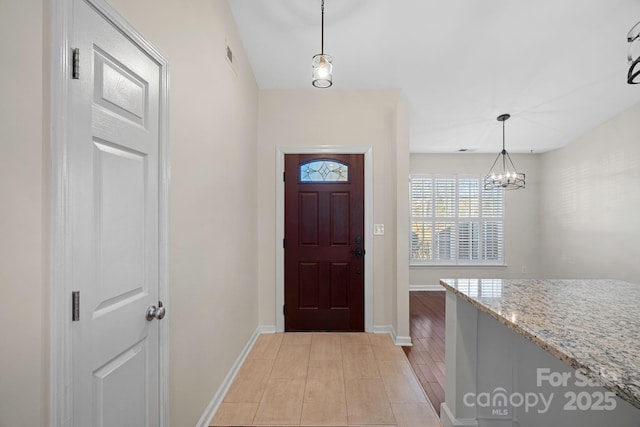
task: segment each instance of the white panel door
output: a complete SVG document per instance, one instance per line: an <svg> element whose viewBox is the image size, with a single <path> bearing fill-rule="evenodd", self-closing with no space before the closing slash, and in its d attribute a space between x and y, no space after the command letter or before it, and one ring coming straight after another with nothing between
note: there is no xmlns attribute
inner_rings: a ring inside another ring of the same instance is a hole
<svg viewBox="0 0 640 427"><path fill-rule="evenodd" d="M159 425L160 413L159 372L159 319L148 321L145 315L149 306L159 304L159 191L160 65L137 44L85 0L74 0L73 5L73 33L70 41L73 48L78 48L80 56L79 78L70 82L70 99L71 125L69 147L69 231L71 238L71 278L73 290L80 291L80 319L72 323L72 386L73 426L78 427L154 427Z"/></svg>

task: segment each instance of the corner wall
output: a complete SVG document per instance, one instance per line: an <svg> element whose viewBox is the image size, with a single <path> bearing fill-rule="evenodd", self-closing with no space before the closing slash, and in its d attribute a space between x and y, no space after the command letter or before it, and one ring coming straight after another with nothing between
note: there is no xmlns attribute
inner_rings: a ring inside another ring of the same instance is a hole
<svg viewBox="0 0 640 427"><path fill-rule="evenodd" d="M549 278L607 278L624 280L640 284L640 145L640 103L638 105L591 131L564 148L543 154L541 171L542 205L542 243L545 250L541 255L544 275Z"/></svg>
<svg viewBox="0 0 640 427"><path fill-rule="evenodd" d="M526 173L526 189L505 192L504 245L506 267L489 266L483 267L470 267L464 266L450 267L414 266L410 268L410 284L412 288L429 287L439 288L439 278L539 278L541 273L539 264L540 244L540 177L539 168L540 156L535 154L510 154L518 170ZM485 175L495 159L495 154L485 154L462 153L458 154L411 154L410 173L452 173ZM522 273L524 266L526 273Z"/></svg>
<svg viewBox="0 0 640 427"><path fill-rule="evenodd" d="M401 103L398 107L395 119L395 145L392 156L395 160L396 167L395 218L395 231L396 237L395 248L396 258L395 262L396 278L396 289L394 303L396 320L395 327L398 338L396 344L410 344L409 281L409 261L410 251L407 242L410 235L410 201L409 180L410 172L409 133L409 109L405 103Z"/></svg>
<svg viewBox="0 0 640 427"><path fill-rule="evenodd" d="M47 258L48 220L47 195L48 177L46 173L48 135L44 129L48 122L43 120L48 104L44 81L46 67L43 51L48 35L44 34L44 2L40 0L0 1L0 54L3 59L0 84L0 322L0 426L15 427L48 426L48 342Z"/></svg>

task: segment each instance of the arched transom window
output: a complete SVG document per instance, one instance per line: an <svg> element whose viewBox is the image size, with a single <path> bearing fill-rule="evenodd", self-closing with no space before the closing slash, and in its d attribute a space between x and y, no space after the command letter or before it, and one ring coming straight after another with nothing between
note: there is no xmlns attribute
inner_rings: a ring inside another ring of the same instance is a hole
<svg viewBox="0 0 640 427"><path fill-rule="evenodd" d="M300 165L299 170L300 182L348 182L348 165L334 160L315 160Z"/></svg>

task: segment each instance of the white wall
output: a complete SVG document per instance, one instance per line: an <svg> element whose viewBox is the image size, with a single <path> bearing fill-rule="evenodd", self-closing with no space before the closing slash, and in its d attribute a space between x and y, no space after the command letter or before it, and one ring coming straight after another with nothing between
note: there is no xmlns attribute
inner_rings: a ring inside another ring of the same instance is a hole
<svg viewBox="0 0 640 427"><path fill-rule="evenodd" d="M170 78L170 151L171 173L170 198L170 356L170 417L172 426L191 426L195 425L258 324L257 289L257 271L254 258L247 256L247 249L256 246L256 156L258 91L227 2L223 0L110 0L111 4L168 59ZM225 37L229 40L237 63L237 74L230 68L225 57Z"/></svg>
<svg viewBox="0 0 640 427"><path fill-rule="evenodd" d="M46 281L45 241L48 217L45 204L47 184L43 180L47 156L45 147L46 139L43 120L45 99L43 91L43 0L4 1L0 3L0 55L3 59L0 73L0 329L0 427L15 427L45 426L47 422L48 386L46 366L48 358L47 337L48 319Z"/></svg>
<svg viewBox="0 0 640 427"><path fill-rule="evenodd" d="M385 236L374 236L374 255L365 259L373 264L374 292L374 325L392 325L398 334L408 336L408 321L406 326L397 324L396 249L396 152L398 148L397 126L406 126L406 122L398 118L400 90L388 90L350 91L333 88L328 90L261 90L259 106L258 170L259 242L255 252L259 254L259 279L260 323L264 325L275 325L276 300L275 295L276 260L274 250L276 246L275 164L276 146L367 145L373 146L373 223L385 223ZM409 152L406 147L400 149Z"/></svg>
<svg viewBox="0 0 640 427"><path fill-rule="evenodd" d="M540 218L539 214L540 190L539 155L531 154L510 154L518 171L526 173L526 189L506 191L505 196L504 242L506 267L450 267L415 266L410 268L410 286L438 286L440 278L476 277L481 278L535 278L540 277L539 255L540 251ZM457 154L411 154L410 173L437 173L486 174L497 154L484 154L461 153ZM522 273L522 266L526 267L526 274Z"/></svg>
<svg viewBox="0 0 640 427"><path fill-rule="evenodd" d="M640 283L640 104L593 130L566 147L542 155L541 179L542 185L542 243L544 249L541 253L544 276L551 278L613 278ZM629 90L638 89L630 86Z"/></svg>

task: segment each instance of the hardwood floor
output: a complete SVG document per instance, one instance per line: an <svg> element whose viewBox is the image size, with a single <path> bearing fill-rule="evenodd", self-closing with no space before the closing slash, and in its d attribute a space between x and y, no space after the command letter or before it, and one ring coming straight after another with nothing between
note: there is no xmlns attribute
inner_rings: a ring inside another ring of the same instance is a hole
<svg viewBox="0 0 640 427"><path fill-rule="evenodd" d="M439 414L440 406L444 399L445 373L444 355L445 351L445 292L427 291L412 291L410 295L410 335L412 339L413 347L403 347L410 363L431 403Z"/></svg>
<svg viewBox="0 0 640 427"><path fill-rule="evenodd" d="M389 335L361 333L280 333L260 335L235 379L212 421L210 426L246 426L250 425L271 426L279 425L338 426L373 425L425 427L441 427L440 421L422 389L401 348L394 345Z"/></svg>

